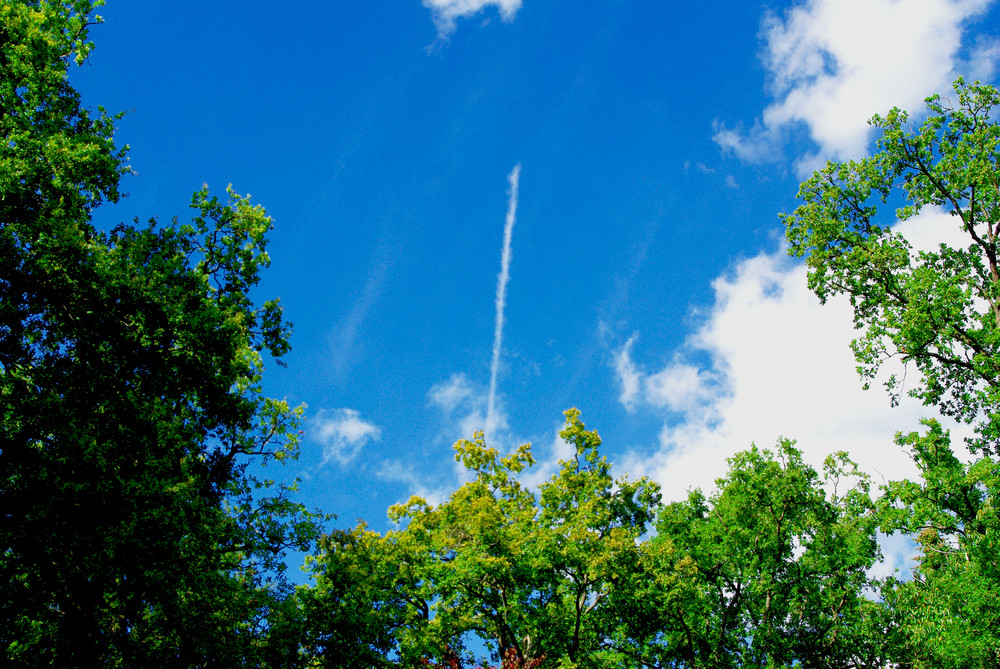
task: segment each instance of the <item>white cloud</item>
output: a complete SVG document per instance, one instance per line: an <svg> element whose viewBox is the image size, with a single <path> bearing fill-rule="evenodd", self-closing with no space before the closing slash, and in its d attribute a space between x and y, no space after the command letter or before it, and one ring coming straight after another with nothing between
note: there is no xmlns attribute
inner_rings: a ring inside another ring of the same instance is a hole
<svg viewBox="0 0 1000 669"><path fill-rule="evenodd" d="M434 385L428 393L430 403L437 406L447 413L453 412L460 406L471 399L474 391L471 384L463 372L451 376L448 380Z"/></svg>
<svg viewBox="0 0 1000 669"><path fill-rule="evenodd" d="M323 465L334 461L345 466L356 457L364 445L381 438L381 430L378 426L362 420L358 411L346 408L320 411L308 424L310 438L321 445L323 449Z"/></svg>
<svg viewBox="0 0 1000 669"><path fill-rule="evenodd" d="M715 169L708 166L698 161L693 162L687 159L684 163L684 170L687 172L694 169L703 174L711 174L715 172Z"/></svg>
<svg viewBox="0 0 1000 669"><path fill-rule="evenodd" d="M762 60L771 77L769 87L775 99L749 131L716 123L714 138L718 145L746 161L757 162L774 158L786 130L803 123L818 151L798 160L799 173L807 173L829 159L840 160L864 156L870 136L866 120L876 113L884 113L895 106L914 111L922 110L924 98L934 92L946 92L952 80L968 68L970 76L991 76L998 48L994 41L976 43L967 62L960 61L964 24L985 10L993 0L809 0L780 16L770 12L763 21L762 34L765 44Z"/></svg>
<svg viewBox="0 0 1000 669"><path fill-rule="evenodd" d="M717 119L713 124L713 140L726 153L731 153L744 162L756 163L769 161L777 159L780 155L778 148L780 141L780 134L777 129L763 126L759 119L749 131L744 131L742 124L737 124L736 128L730 128Z"/></svg>
<svg viewBox="0 0 1000 669"><path fill-rule="evenodd" d="M796 439L809 462L818 468L827 454L844 449L879 483L916 474L909 456L893 443L895 432L920 429L918 418L936 413L907 397L894 409L882 387L875 383L870 391L863 391L849 343L856 336L850 304L835 297L822 307L806 285L806 268L779 251L740 261L730 274L714 281L715 299L701 326L661 370L649 373L633 359L634 337L624 345L615 358L615 371L622 388L620 400L627 410L669 409L654 452L632 450L619 465L635 475L649 475L663 485L665 499L681 499L692 486L708 490L727 469L726 458L751 446L771 447L781 435ZM918 250L944 242L955 244L961 232L946 213L930 210L897 226ZM967 432L946 420L958 444ZM689 362L690 357L708 361L700 366Z"/></svg>
<svg viewBox="0 0 1000 669"><path fill-rule="evenodd" d="M452 33L455 29L457 19L471 17L490 6L496 7L503 21L511 21L522 5L522 0L423 0L423 5L431 10L434 22L438 29L440 37L445 38Z"/></svg>
<svg viewBox="0 0 1000 669"><path fill-rule="evenodd" d="M663 408L676 412L690 411L707 400L712 398L714 394L712 386L714 380L711 374L694 366L678 360L666 366L659 372L652 374L643 373L636 366L630 355L636 338L633 335L615 357L615 365L622 388L620 400L629 412L635 411L640 404L652 407Z"/></svg>
<svg viewBox="0 0 1000 669"><path fill-rule="evenodd" d="M849 305L834 300L822 308L806 287L804 267L791 264L780 253L758 256L739 263L731 276L715 280L715 302L701 329L691 336L686 346L693 352L709 355L710 364L700 373L720 379L708 396L703 385L698 390L703 401L689 401L679 420L668 421L661 431L658 449L653 454L632 452L621 465L627 472L650 475L663 485L665 499L681 499L691 487L712 488L714 480L726 472L725 459L755 443L768 448L782 435L797 439L813 464L819 464L829 451L848 450L871 472L879 471L891 478L910 471L908 458L891 444L895 430L908 426L906 408L890 413L887 399L876 390L864 394L854 371L854 362L848 344L853 335ZM639 373L639 382L644 392L633 397L633 404L661 405L649 379L672 372L676 362L656 374Z"/></svg>
<svg viewBox="0 0 1000 669"><path fill-rule="evenodd" d="M619 381L623 387L619 399L625 408L631 412L635 410L636 404L642 385L642 376L636 368L631 358L631 349L637 337L633 336L627 341L625 345L615 356L615 366Z"/></svg>
<svg viewBox="0 0 1000 669"><path fill-rule="evenodd" d="M328 338L328 350L330 354L331 371L336 378L343 380L352 364L359 358L359 337L363 332L364 323L370 312L377 304L387 279L393 260L381 242L372 263L372 268L361 291L348 310L331 331Z"/></svg>
<svg viewBox="0 0 1000 669"><path fill-rule="evenodd" d="M964 69L964 75L969 82L977 80L984 81L990 80L994 75L997 64L1000 60L1000 41L986 39L979 39Z"/></svg>

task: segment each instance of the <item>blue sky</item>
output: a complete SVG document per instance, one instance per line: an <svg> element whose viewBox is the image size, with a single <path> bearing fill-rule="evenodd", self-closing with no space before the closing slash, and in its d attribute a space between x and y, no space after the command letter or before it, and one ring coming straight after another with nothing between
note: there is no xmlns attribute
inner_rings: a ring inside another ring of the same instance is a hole
<svg viewBox="0 0 1000 669"><path fill-rule="evenodd" d="M601 434L618 472L654 476L672 500L724 473L726 457L754 442L768 446L780 435L796 438L814 463L834 449L847 449L876 477L909 474L907 459L891 444L894 431L915 428L920 407L889 408L885 395L861 392L847 345L851 337L850 312L839 302L821 309L805 290L804 269L783 256L778 212L792 209L798 182L823 160L859 157L870 149L865 119L894 105L915 110L960 74L993 82L1000 53L1000 12L987 0L834 0L704 3L435 0L300 1L280 10L273 3L152 2L111 0L92 36L98 47L73 77L87 104L129 113L118 125L137 175L124 180L128 198L97 213L99 224L185 214L191 193L205 181L218 194L229 184L266 207L275 220L261 298L280 296L295 327L288 367L267 369L266 392L309 407L302 458L284 473L303 476L302 498L351 524L359 517L384 530L386 507L416 493L438 501L460 483L450 444L487 426L488 441L505 449L530 440L544 478L562 451L556 436L565 409L575 405ZM514 203L499 353L493 365L504 227ZM916 238L935 239L943 222L932 211L910 224ZM495 368L495 405L488 427L489 384ZM508 177L519 164L516 204Z"/></svg>

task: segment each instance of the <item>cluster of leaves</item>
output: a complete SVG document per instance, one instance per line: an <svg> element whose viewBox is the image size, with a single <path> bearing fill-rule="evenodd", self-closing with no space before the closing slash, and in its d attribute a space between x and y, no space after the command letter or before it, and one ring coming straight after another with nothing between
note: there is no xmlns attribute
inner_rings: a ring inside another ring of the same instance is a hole
<svg viewBox="0 0 1000 669"><path fill-rule="evenodd" d="M68 66L87 57L93 4L86 0L5 0L0 3L0 263L0 661L5 666L131 666L260 665L270 643L267 620L287 599L281 555L287 547L307 548L318 531L314 517L289 499L289 490L252 477L246 469L251 457L281 459L295 454L300 411L261 395L262 356L286 353L288 330L276 301L255 306L248 295L268 261L264 238L272 223L264 211L230 189L223 203L203 189L193 196L193 222L121 226L106 234L90 223L94 207L119 198L118 181L129 169L125 152L113 144L114 116L86 110L67 80Z"/></svg>

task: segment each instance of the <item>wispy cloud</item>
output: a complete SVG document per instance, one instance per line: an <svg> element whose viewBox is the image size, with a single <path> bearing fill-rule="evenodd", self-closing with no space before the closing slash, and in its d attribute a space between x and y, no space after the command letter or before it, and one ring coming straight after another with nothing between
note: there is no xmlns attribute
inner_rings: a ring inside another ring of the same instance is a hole
<svg viewBox="0 0 1000 669"><path fill-rule="evenodd" d="M328 338L328 346L332 377L340 382L346 378L351 366L356 362L359 356L359 333L363 333L363 325L370 312L377 304L385 285L393 260L392 256L381 246L373 259L372 268L361 291L348 310L331 331Z"/></svg>
<svg viewBox="0 0 1000 669"><path fill-rule="evenodd" d="M439 505L446 500L452 489L448 483L435 487L427 486L427 476L418 474L414 468L399 461L385 460L377 473L378 478L387 481L402 483L407 486L407 496L414 495L422 498L432 505ZM404 502L405 498L399 501Z"/></svg>
<svg viewBox="0 0 1000 669"><path fill-rule="evenodd" d="M632 359L631 351L638 336L633 335L618 352L615 357L615 367L622 390L619 399L628 411L633 412L640 406L663 408L673 412L688 412L715 396L716 379L712 373L682 361L681 356L658 372L651 374L641 371Z"/></svg>
<svg viewBox="0 0 1000 669"><path fill-rule="evenodd" d="M454 373L446 380L435 384L427 394L429 405L440 410L446 423L442 437L448 441L472 437L475 432L499 431L507 428L507 416L498 397L495 401L492 420L488 418L488 390L480 383L473 383L465 373Z"/></svg>
<svg viewBox="0 0 1000 669"><path fill-rule="evenodd" d="M321 445L323 450L322 464L334 462L344 466L354 460L366 444L381 438L381 430L377 425L363 420L357 410L346 408L331 410L322 410L308 422L308 435L311 440Z"/></svg>
<svg viewBox="0 0 1000 669"><path fill-rule="evenodd" d="M491 6L496 7L503 21L511 21L522 5L522 0L423 0L423 5L431 10L433 19L441 38L447 38L455 29L457 19L471 17Z"/></svg>
<svg viewBox="0 0 1000 669"><path fill-rule="evenodd" d="M447 413L451 413L460 407L467 404L476 404L472 400L475 391L464 373L458 373L451 376L447 381L439 383L432 387L428 394L428 398L431 404L438 407Z"/></svg>
<svg viewBox="0 0 1000 669"><path fill-rule="evenodd" d="M501 261L501 268L498 278L495 302L495 325L490 372L485 431L491 435L498 426L496 408L497 378L501 354L506 301L506 290L510 275L512 231L515 224L518 201L519 178L521 167L519 162L508 175L509 196L504 228Z"/></svg>
<svg viewBox="0 0 1000 669"><path fill-rule="evenodd" d="M769 75L769 88L774 100L750 129L717 123L714 132L715 143L744 161L759 162L777 158L788 131L796 126L804 126L818 150L797 160L798 173L805 175L829 159L840 160L864 155L870 138L866 120L895 106L915 111L923 107L923 98L934 92L944 92L958 74L983 77L990 76L998 49L995 40L975 44L963 61L962 41L965 24L986 9L993 0L921 0L907 3L896 0L809 0L780 15L770 12L761 23L765 46L761 57Z"/></svg>
<svg viewBox="0 0 1000 669"><path fill-rule="evenodd" d="M715 169L708 166L699 161L686 160L684 164L684 170L687 172L694 169L703 174L711 174L715 172Z"/></svg>

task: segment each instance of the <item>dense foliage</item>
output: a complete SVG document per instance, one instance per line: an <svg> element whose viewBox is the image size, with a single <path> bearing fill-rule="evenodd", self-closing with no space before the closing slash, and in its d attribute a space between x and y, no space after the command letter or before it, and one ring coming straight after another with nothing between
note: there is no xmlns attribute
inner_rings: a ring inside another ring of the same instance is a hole
<svg viewBox="0 0 1000 669"><path fill-rule="evenodd" d="M390 650L408 665L430 657L440 662L467 657L467 643L474 635L487 644L493 657L514 666L540 666L546 659L584 666L604 666L618 658L613 640L618 618L612 595L621 577L635 568L639 554L638 539L645 533L659 498L658 487L647 479L613 481L608 462L599 453L599 435L585 429L576 410L570 410L561 437L576 449L574 458L561 462L559 471L534 494L516 476L533 463L528 445L503 458L481 438L456 443L456 456L474 478L436 508L418 497L389 511L394 520L407 522L403 529L378 536L361 528L331 535L312 564L317 589L304 595L311 602L313 647L320 651L324 666L340 666L344 650L330 645L340 626L332 623L357 614L356 601L344 596L323 597L342 583L345 572L363 573L362 586L376 604L371 613L384 621L370 627L378 632L365 642L366 649Z"/></svg>
<svg viewBox="0 0 1000 669"><path fill-rule="evenodd" d="M472 650L486 645L488 660L510 667L649 667L883 666L885 649L877 630L883 608L863 595L874 584L865 572L878 558L866 481L843 456L829 459L824 480L804 462L792 443L782 442L775 453L754 449L733 457L729 476L719 482L721 491L709 498L695 490L686 502L660 506L658 486L646 479L613 481L596 432L586 430L573 409L560 436L575 448L575 457L560 462L559 470L533 494L517 478L533 462L527 445L505 458L478 439L456 443L456 454L474 478L436 508L418 497L389 511L395 520L408 520L405 528L380 536L361 527L329 536L312 565L316 587L300 591L309 615L307 646L323 666L341 666L346 657L380 658L376 664L389 665L388 657L397 657L404 667L430 659L443 666L477 660ZM842 497L824 492L823 486L842 479L857 479ZM646 533L655 517L657 533L653 539Z"/></svg>
<svg viewBox="0 0 1000 669"><path fill-rule="evenodd" d="M878 154L860 161L829 165L801 186L802 206L785 218L792 252L807 258L810 285L822 299L846 293L855 308L858 365L869 380L894 357L920 371L911 392L944 414L973 425L972 458L957 452L937 421L896 440L914 456L920 479L887 483L877 492L844 454L832 455L818 473L789 441L738 453L713 491L692 490L684 501L662 504L657 483L613 477L598 436L570 409L561 435L572 453L540 484L529 445L503 456L479 435L454 445L468 481L438 505L416 497L388 511L396 529L378 534L363 524L319 536L318 518L290 499L290 489L256 478L249 464L295 457L300 411L263 396L260 384L265 356L279 360L288 350L288 327L276 300L255 305L250 294L269 261L265 250L270 218L230 188L222 201L203 189L193 195L191 222L133 224L102 232L91 223L94 207L119 199L118 182L129 170L126 153L113 142L115 116L87 109L67 80L68 67L87 58L94 4L88 0L0 0L0 497L0 664L15 667L459 667L480 663L512 669L556 667L1000 667L1000 520L997 515L1000 438L1000 210L998 93L991 87L957 81L954 100L929 98L929 118L914 130L898 109L873 121L882 132ZM947 210L964 242L915 251L895 223L930 208ZM920 555L913 572L876 580L879 532L911 536ZM282 577L284 550L311 548L309 584L292 589ZM889 390L898 395L902 380L890 376Z"/></svg>
<svg viewBox="0 0 1000 669"><path fill-rule="evenodd" d="M279 572L284 547L307 547L315 528L308 514L288 500L286 489L268 487L246 474L247 457L280 458L294 454L298 415L285 404L262 397L259 385L263 353L279 356L287 351L287 329L276 301L255 307L248 295L268 261L263 237L272 224L264 211L230 190L224 203L202 190L192 199L193 222L122 226L107 234L94 229L90 214L100 203L119 199L118 180L129 169L124 150L113 144L113 116L85 109L67 79L68 64L87 57L91 2L12 1L0 3L0 130L0 418L0 652L4 666L255 666L268 641L267 617L284 599Z"/></svg>

